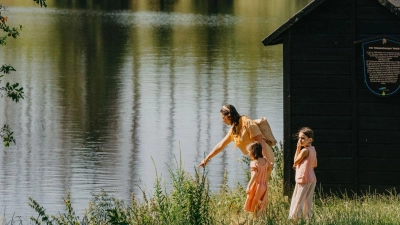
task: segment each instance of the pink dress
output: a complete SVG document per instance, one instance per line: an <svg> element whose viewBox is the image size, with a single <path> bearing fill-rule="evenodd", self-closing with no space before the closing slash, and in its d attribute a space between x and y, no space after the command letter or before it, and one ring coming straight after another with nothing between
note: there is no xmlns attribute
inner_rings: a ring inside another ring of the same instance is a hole
<svg viewBox="0 0 400 225"><path fill-rule="evenodd" d="M300 162L300 165L296 166L295 181L299 184L312 183L316 183L316 177L314 171L314 166L315 168L317 158L316 157L316 151L314 147L312 146L308 146L310 147L306 147L309 153L309 155L304 159Z"/></svg>
<svg viewBox="0 0 400 225"><path fill-rule="evenodd" d="M289 219L294 219L307 218L312 217L313 213L313 197L317 179L314 172L314 168L317 164L316 152L314 146L310 146L306 148L310 154L304 159L296 167L296 173L295 178L296 184L295 189L293 193L289 214Z"/></svg>
<svg viewBox="0 0 400 225"><path fill-rule="evenodd" d="M244 208L245 211L254 212L255 209L260 210L266 208L267 202L267 198L263 198L267 195L268 188L267 173L269 163L268 159L264 158L266 159L266 163L263 165L259 165L256 161L252 161L250 164L251 171L257 171L255 181L251 187L250 186L250 191L247 195L247 198L245 203Z"/></svg>

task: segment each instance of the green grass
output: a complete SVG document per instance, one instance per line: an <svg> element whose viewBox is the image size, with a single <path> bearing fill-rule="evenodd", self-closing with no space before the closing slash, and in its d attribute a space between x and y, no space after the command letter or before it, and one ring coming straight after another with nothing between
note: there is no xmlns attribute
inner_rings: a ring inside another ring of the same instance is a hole
<svg viewBox="0 0 400 225"><path fill-rule="evenodd" d="M183 170L182 160L176 161L174 166L169 168L170 178L170 190L166 191L165 181L157 176L153 192L150 196L143 191L140 199L132 194L129 204L105 192L95 195L87 208L81 218L77 216L71 205L69 192L64 200L65 210L56 215L47 215L44 208L39 205L34 199L30 199L29 204L38 214L31 217L31 224L63 225L84 224L96 225L109 224L138 224L142 225L151 224L183 225L192 224L219 224L223 225L246 224L260 225L265 224L319 224L323 225L336 224L400 224L400 197L395 191L389 191L384 195L373 193L367 193L361 196L349 197L345 195L340 197L332 195L323 197L319 193L315 193L314 204L314 217L308 220L300 221L291 221L287 219L290 204L288 198L283 195L283 182L282 178L283 160L281 148L275 148L276 162L276 170L269 185L268 209L257 219L253 219L252 215L242 210L246 196L244 187L238 183L234 188L227 185L226 179L218 192L211 192L209 187L206 170L200 169L193 175ZM244 158L242 162L244 169L248 170L248 160ZM16 221L11 221L7 224L21 224Z"/></svg>

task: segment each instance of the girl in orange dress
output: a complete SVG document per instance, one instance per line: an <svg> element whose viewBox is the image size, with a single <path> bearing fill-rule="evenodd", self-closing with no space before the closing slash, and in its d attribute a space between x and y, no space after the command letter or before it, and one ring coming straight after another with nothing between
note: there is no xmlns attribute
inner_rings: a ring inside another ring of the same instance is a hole
<svg viewBox="0 0 400 225"><path fill-rule="evenodd" d="M313 216L313 197L316 184L316 177L313 169L317 166L317 160L315 148L311 145L313 141L314 137L313 130L308 127L304 127L299 130L298 135L298 141L294 159L294 164L293 166L296 170L295 178L296 184L294 192L292 197L289 215L289 219L306 219Z"/></svg>
<svg viewBox="0 0 400 225"><path fill-rule="evenodd" d="M251 177L246 190L247 198L244 207L245 211L253 212L253 217L258 217L263 211L266 207L267 203L267 197L268 185L267 174L268 168L270 164L267 158L263 156L261 143L255 142L248 147L249 154L251 161L250 165L251 171Z"/></svg>

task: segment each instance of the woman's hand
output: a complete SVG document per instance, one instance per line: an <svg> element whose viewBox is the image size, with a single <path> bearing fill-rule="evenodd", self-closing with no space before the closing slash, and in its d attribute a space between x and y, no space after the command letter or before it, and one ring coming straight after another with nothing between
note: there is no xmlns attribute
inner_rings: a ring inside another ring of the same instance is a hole
<svg viewBox="0 0 400 225"><path fill-rule="evenodd" d="M208 161L206 161L205 159L196 167L198 168L199 167L203 167L204 169Z"/></svg>
<svg viewBox="0 0 400 225"><path fill-rule="evenodd" d="M205 158L197 167L202 167L204 168L209 161L216 155L224 149L226 145L228 145L230 141L230 135L231 129L230 131L213 149Z"/></svg>

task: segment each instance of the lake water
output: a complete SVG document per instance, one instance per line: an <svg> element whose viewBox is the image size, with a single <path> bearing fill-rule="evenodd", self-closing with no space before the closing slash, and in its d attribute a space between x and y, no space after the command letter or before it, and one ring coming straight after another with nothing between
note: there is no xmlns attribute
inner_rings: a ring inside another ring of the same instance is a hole
<svg viewBox="0 0 400 225"><path fill-rule="evenodd" d="M28 0L6 0L1 3L9 6L8 11L1 13L8 16L8 26L24 25L21 36L16 39L8 39L6 46L1 47L0 64L12 64L17 71L4 77L0 86L4 86L6 82L18 82L24 89L27 97L18 103L4 97L0 98L0 124L8 123L15 132L16 144L8 148L0 145L0 211L9 219L14 213L27 221L30 215L37 215L28 205L28 198L32 197L52 215L64 209L63 199L70 190L72 204L79 215L87 208L93 194L104 190L121 199L129 201L131 192L139 195L141 188L151 194L157 170L159 176L165 177L167 186L169 177L168 168L181 159L186 170L193 175L196 166L202 159L222 138L229 129L221 120L219 110L223 103L234 104L239 113L255 118L267 117L277 140L282 142L283 132L283 110L282 45L263 47L261 40L276 29L310 1L306 0L280 0L222 1L199 2L194 0L180 1L115 1L111 4L80 1L86 3L60 3L48 1L48 8L41 8ZM211 161L207 168L212 189L217 190L222 181L224 172L228 171L228 183L232 186L245 181L242 165L237 159L243 157L239 149L233 150L232 144Z"/></svg>

